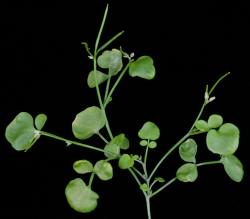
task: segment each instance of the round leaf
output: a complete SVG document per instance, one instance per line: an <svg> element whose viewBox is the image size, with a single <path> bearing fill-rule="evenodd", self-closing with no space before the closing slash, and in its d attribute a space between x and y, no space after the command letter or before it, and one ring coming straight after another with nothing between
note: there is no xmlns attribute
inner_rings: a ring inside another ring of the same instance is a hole
<svg viewBox="0 0 250 219"><path fill-rule="evenodd" d="M228 155L232 154L237 150L239 143L239 129L234 125L230 123L225 123L217 130L213 129L208 132L207 135L206 140L208 148L210 151L216 154L224 155Z"/></svg>
<svg viewBox="0 0 250 219"><path fill-rule="evenodd" d="M44 126L47 119L47 116L44 114L40 114L36 116L35 121L35 125L38 130L41 130Z"/></svg>
<svg viewBox="0 0 250 219"><path fill-rule="evenodd" d="M113 176L113 170L112 165L108 162L104 160L101 160L97 162L94 167L94 171L100 179L105 181L110 180Z"/></svg>
<svg viewBox="0 0 250 219"><path fill-rule="evenodd" d="M121 149L125 149L125 150L129 148L129 142L128 138L124 135L126 134L121 133L123 134L120 134L114 137L111 142L113 143L111 144L115 144L118 145Z"/></svg>
<svg viewBox="0 0 250 219"><path fill-rule="evenodd" d="M157 142L154 141L150 141L148 145L148 147L152 149L157 147Z"/></svg>
<svg viewBox="0 0 250 219"><path fill-rule="evenodd" d="M120 147L116 144L112 143L112 141L106 145L104 149L105 152L104 153L106 157L111 158L113 159L118 157L120 154Z"/></svg>
<svg viewBox="0 0 250 219"><path fill-rule="evenodd" d="M134 164L134 160L131 156L127 154L123 154L120 158L118 164L118 166L122 169L127 169L133 166Z"/></svg>
<svg viewBox="0 0 250 219"><path fill-rule="evenodd" d="M91 88L92 88L96 87L95 76L95 72L93 71L91 71L88 76L87 81L88 86ZM108 75L105 74L99 71L96 71L96 77L97 83L98 85L102 83L108 79Z"/></svg>
<svg viewBox="0 0 250 219"><path fill-rule="evenodd" d="M197 129L203 132L205 132L209 131L209 127L207 122L203 120L198 120L197 122L196 120L195 126Z"/></svg>
<svg viewBox="0 0 250 219"><path fill-rule="evenodd" d="M197 152L197 146L196 142L192 139L187 139L185 142L180 145L179 150L180 157L185 161L187 162L191 162L195 163L196 161L195 157Z"/></svg>
<svg viewBox="0 0 250 219"><path fill-rule="evenodd" d="M129 72L130 76L135 77L137 76L138 77L149 80L153 79L155 76L155 68L153 64L153 60L151 57L147 56L141 56L135 61L130 64L129 68Z"/></svg>
<svg viewBox="0 0 250 219"><path fill-rule="evenodd" d="M69 204L75 211L82 213L87 213L92 211L96 208L97 204L97 201L99 197L98 194L93 191L84 183L82 179L78 178L75 179L70 181L66 187L65 192L66 197Z"/></svg>
<svg viewBox="0 0 250 219"><path fill-rule="evenodd" d="M147 122L146 122L140 130L139 129L138 135L141 139L156 140L160 137L160 130L155 123L149 121Z"/></svg>
<svg viewBox="0 0 250 219"><path fill-rule="evenodd" d="M244 173L243 166L239 159L235 156L233 155L229 155L227 156L223 156L222 161L222 162L224 166L225 171L230 178L236 182L240 182L243 178Z"/></svg>
<svg viewBox="0 0 250 219"><path fill-rule="evenodd" d="M32 146L34 142L37 137L35 134L35 129L33 125L33 119L31 115L29 113L25 112L20 112L14 119L7 127L5 132L5 136L8 141L12 146L14 149L19 151L28 149Z"/></svg>
<svg viewBox="0 0 250 219"><path fill-rule="evenodd" d="M120 51L116 49L112 49L111 51L105 51L98 57L97 61L98 65L102 68L108 68L110 71L111 75L116 75L121 69L123 65L122 60L122 55Z"/></svg>
<svg viewBox="0 0 250 219"><path fill-rule="evenodd" d="M105 118L101 109L95 106L91 106L93 107L89 107L83 111L77 114L75 119L72 124L72 130L75 137L83 140L88 138L97 133L100 129L104 127L105 123Z"/></svg>
<svg viewBox="0 0 250 219"><path fill-rule="evenodd" d="M148 145L148 141L146 140L141 140L140 143L140 145L144 147Z"/></svg>
<svg viewBox="0 0 250 219"><path fill-rule="evenodd" d="M77 160L79 161L75 161L73 165L73 168L77 173L82 174L89 173L93 171L93 167L92 163L87 160Z"/></svg>
<svg viewBox="0 0 250 219"><path fill-rule="evenodd" d="M217 128L221 126L223 122L223 120L222 116L215 114L214 114L210 116L208 120L208 124L209 128Z"/></svg>
<svg viewBox="0 0 250 219"><path fill-rule="evenodd" d="M183 182L193 182L197 179L198 175L198 173L196 165L191 163L187 163L183 165L177 170L177 171L176 175L177 179Z"/></svg>

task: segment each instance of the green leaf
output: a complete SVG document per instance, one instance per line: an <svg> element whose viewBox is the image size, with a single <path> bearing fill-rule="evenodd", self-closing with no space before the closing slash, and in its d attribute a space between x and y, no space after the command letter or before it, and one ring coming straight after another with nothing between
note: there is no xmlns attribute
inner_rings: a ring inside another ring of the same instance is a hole
<svg viewBox="0 0 250 219"><path fill-rule="evenodd" d="M225 155L230 155L234 153L237 149L239 144L239 129L234 125L230 123L225 123L217 130L213 129L208 132L207 134L206 141L208 149L212 152L216 154Z"/></svg>
<svg viewBox="0 0 250 219"><path fill-rule="evenodd" d="M119 51L121 50L113 49L110 51L105 51L98 57L97 62L99 66L100 67L106 69L107 67L110 71L111 76L112 75L116 75L121 69L123 65L122 60L122 53Z"/></svg>
<svg viewBox="0 0 250 219"><path fill-rule="evenodd" d="M157 142L154 141L150 141L148 145L148 147L152 149L157 147Z"/></svg>
<svg viewBox="0 0 250 219"><path fill-rule="evenodd" d="M101 160L97 162L94 167L94 171L101 180L105 181L110 180L113 176L113 170L112 166L108 161L104 160Z"/></svg>
<svg viewBox="0 0 250 219"><path fill-rule="evenodd" d="M208 124L209 128L216 128L220 127L223 123L223 119L222 116L215 114L214 114L210 116L208 120Z"/></svg>
<svg viewBox="0 0 250 219"><path fill-rule="evenodd" d="M232 155L227 155L229 156L223 156L222 158L222 162L224 166L225 171L230 178L234 181L237 182L241 182L243 178L244 174L243 166L241 162L236 156Z"/></svg>
<svg viewBox="0 0 250 219"><path fill-rule="evenodd" d="M146 122L140 130L139 129L138 136L142 139L153 140L157 140L160 136L160 130L155 123L149 121L147 122Z"/></svg>
<svg viewBox="0 0 250 219"><path fill-rule="evenodd" d="M94 70L90 72L87 79L87 83L90 88L92 88L96 87L95 79L95 75ZM99 71L96 71L96 77L98 86L99 85L108 79L108 75L105 74Z"/></svg>
<svg viewBox="0 0 250 219"><path fill-rule="evenodd" d="M93 211L97 206L97 201L99 197L98 194L93 191L87 186L86 185L82 179L78 178L75 179L70 181L66 187L65 192L66 197L69 204L75 211L82 213L87 213Z"/></svg>
<svg viewBox="0 0 250 219"><path fill-rule="evenodd" d="M196 120L195 127L200 131L205 132L209 131L209 127L207 122L204 120L198 120L197 122Z"/></svg>
<svg viewBox="0 0 250 219"><path fill-rule="evenodd" d="M7 127L5 133L5 137L15 150L20 151L24 150L28 150L39 137L36 133L36 129L34 128L32 116L29 113L25 112L20 112L14 119Z"/></svg>
<svg viewBox="0 0 250 219"><path fill-rule="evenodd" d="M39 130L41 130L44 126L46 122L47 118L48 117L44 114L40 114L36 116L35 121L35 127Z"/></svg>
<svg viewBox="0 0 250 219"><path fill-rule="evenodd" d="M73 165L73 168L77 173L82 174L89 173L93 171L93 167L92 163L87 160L77 160L79 161L75 161Z"/></svg>
<svg viewBox="0 0 250 219"><path fill-rule="evenodd" d="M120 147L116 144L112 143L112 140L111 142L107 144L104 148L105 153L104 151L104 153L107 158L111 158L113 159L117 158L120 154Z"/></svg>
<svg viewBox="0 0 250 219"><path fill-rule="evenodd" d="M148 141L146 140L141 140L139 144L144 147L148 145Z"/></svg>
<svg viewBox="0 0 250 219"><path fill-rule="evenodd" d="M93 107L89 107L83 111L77 114L75 119L72 124L72 130L75 137L82 140L86 139L92 136L98 132L99 132L99 130L103 128L105 124L105 118L101 109L95 106L91 106Z"/></svg>
<svg viewBox="0 0 250 219"><path fill-rule="evenodd" d="M155 180L156 181L160 183L164 183L165 181L165 179L161 177L156 177Z"/></svg>
<svg viewBox="0 0 250 219"><path fill-rule="evenodd" d="M187 163L183 165L177 170L177 171L176 175L177 179L183 182L193 182L197 179L198 175L198 173L196 165L191 163Z"/></svg>
<svg viewBox="0 0 250 219"><path fill-rule="evenodd" d="M191 162L195 163L196 161L195 157L197 152L197 146L196 142L192 139L190 139L192 138L188 139L183 143L180 145L179 150L180 157L185 161L187 162Z"/></svg>
<svg viewBox="0 0 250 219"><path fill-rule="evenodd" d="M129 69L129 73L131 77L138 77L149 80L153 79L155 76L155 68L153 63L153 59L149 56L141 56L135 61L130 64Z"/></svg>
<svg viewBox="0 0 250 219"><path fill-rule="evenodd" d="M122 169L127 169L133 166L134 164L134 160L132 156L131 158L131 156L127 154L123 154L120 158L118 164L118 166Z"/></svg>
<svg viewBox="0 0 250 219"><path fill-rule="evenodd" d="M113 138L111 142L114 144L118 145L120 148L125 150L129 148L129 141L127 137L126 138L125 134L122 133L118 135Z"/></svg>
<svg viewBox="0 0 250 219"><path fill-rule="evenodd" d="M144 183L140 185L140 189L145 192L148 192L150 190L147 184L145 183Z"/></svg>

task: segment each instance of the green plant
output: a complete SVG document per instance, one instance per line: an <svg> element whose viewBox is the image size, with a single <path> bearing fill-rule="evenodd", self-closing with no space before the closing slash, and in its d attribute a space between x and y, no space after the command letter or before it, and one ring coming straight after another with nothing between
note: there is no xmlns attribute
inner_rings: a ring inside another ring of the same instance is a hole
<svg viewBox="0 0 250 219"><path fill-rule="evenodd" d="M28 112L20 112L8 126L5 134L7 139L15 150L22 151L27 151L41 136L45 136L65 142L67 146L72 145L76 145L103 153L105 157L94 164L87 160L78 160L74 162L73 169L79 174L89 174L89 179L87 183L81 178L77 178L70 181L66 187L65 192L68 203L75 210L79 212L85 213L93 211L97 207L99 195L92 188L93 181L96 176L101 180L105 181L113 178L113 166L116 161L120 169L126 170L132 175L145 198L147 209L147 215L149 219L151 218L150 202L153 197L157 195L164 189L177 180L184 182L194 182L198 176L198 168L205 165L220 164L224 166L225 171L232 180L239 182L242 180L244 174L242 164L234 154L238 147L239 143L239 129L234 125L230 123L223 123L223 119L221 115L214 114L209 116L208 120L201 120L202 114L206 106L212 102L215 98L211 96L214 90L217 86L229 73L226 74L219 78L214 85L210 88L206 86L203 104L192 126L182 138L166 152L150 172L147 167L148 159L148 153L157 146L157 141L160 136L160 130L156 124L150 121L145 122L138 131L139 143L145 152L141 155L124 153L129 147L129 140L124 133L113 135L106 112L108 106L111 102L112 96L118 85L123 77L128 72L131 77L138 77L149 80L153 79L156 75L153 59L149 56L142 56L134 60L134 54L129 54L120 49L105 50L109 45L120 36L123 32L117 34L101 46L99 44L104 25L108 11L108 6L107 6L95 44L94 51L91 52L87 43L83 43L90 59L93 63L93 69L89 74L87 80L88 87L96 89L99 106L93 106L89 107L77 114L72 124L72 130L75 137L79 140L83 140L88 139L95 135L99 136L103 140L104 144L101 148L74 140L70 140L44 131L42 130L48 117L44 114L40 114L33 118ZM175 149L178 149L180 157L185 163L177 169L176 174L172 179L166 180L162 177L155 177L156 172L166 159ZM206 143L208 150L217 155L217 159L199 163L196 162L196 155L198 148L196 141L192 138L200 134L206 134ZM101 131L105 126L108 136L104 136ZM105 82L107 85L101 88ZM124 67L124 60L127 61ZM115 79L114 83L111 82Z"/></svg>

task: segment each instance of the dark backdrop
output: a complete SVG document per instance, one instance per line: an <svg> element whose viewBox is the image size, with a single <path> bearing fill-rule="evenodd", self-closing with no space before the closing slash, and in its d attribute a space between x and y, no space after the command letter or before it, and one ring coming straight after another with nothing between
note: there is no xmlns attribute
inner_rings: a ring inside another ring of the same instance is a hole
<svg viewBox="0 0 250 219"><path fill-rule="evenodd" d="M134 52L136 56L149 55L154 58L157 74L155 80L149 81L126 77L113 97L112 103L108 108L108 114L114 133L126 132L135 151L139 153L141 149L137 145L137 131L145 121L152 120L161 127L161 137L158 148L152 151L149 156L152 168L158 158L188 130L202 103L205 84L212 84L218 77L229 71L233 73L215 90L216 101L207 108L204 119L212 113L218 113L224 116L225 121L235 123L241 129L241 142L237 155L242 161L245 167L245 179L239 184L231 182L220 165L201 168L196 183L186 184L177 182L151 201L153 218L168 218L168 214L188 218L200 218L203 214L214 218L230 216L234 214L246 216L249 199L249 191L248 122L249 82L248 78L249 46L249 11L245 5L238 3L231 4L205 3L166 3L162 1L115 1L110 3L110 9L102 40L107 39L123 29L126 33L114 43L113 47L122 46L125 51ZM143 197L129 174L115 167L114 180L106 182L95 181L93 186L101 196L97 210L91 214L81 215L70 209L64 197L64 189L68 181L78 176L72 169L72 163L78 159L99 159L103 156L74 146L66 148L65 144L43 137L26 153L14 151L4 137L4 129L19 111L27 111L34 116L42 112L48 115L48 120L44 130L73 139L71 124L76 114L89 106L97 104L95 92L86 86L86 77L92 66L80 42L87 41L92 49L107 1L90 0L80 5L71 5L58 3L48 6L25 4L2 7L0 15L0 99L1 103L0 114L0 165L1 173L0 180L1 194L0 212L1 218L60 218L64 219L89 218L126 218L131 217L146 218L146 214ZM176 169L182 164L176 152L161 169L159 174L168 178L174 176ZM206 150L204 137L198 137L199 147L198 160L208 160L214 157Z"/></svg>

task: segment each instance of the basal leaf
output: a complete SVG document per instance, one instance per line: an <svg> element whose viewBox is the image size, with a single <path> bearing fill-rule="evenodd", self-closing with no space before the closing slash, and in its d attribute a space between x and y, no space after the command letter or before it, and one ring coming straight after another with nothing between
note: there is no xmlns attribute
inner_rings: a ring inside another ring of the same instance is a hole
<svg viewBox="0 0 250 219"><path fill-rule="evenodd" d="M40 114L36 116L35 119L35 127L39 130L41 130L44 126L47 120L47 116L44 114Z"/></svg>
<svg viewBox="0 0 250 219"><path fill-rule="evenodd" d="M98 194L93 191L87 186L86 185L82 179L78 178L75 179L70 181L66 187L65 192L66 197L69 204L75 211L82 213L87 213L92 211L96 208L97 204L97 201L99 197Z"/></svg>
<svg viewBox="0 0 250 219"><path fill-rule="evenodd" d="M180 157L185 161L187 162L191 162L195 163L196 161L195 157L197 152L197 146L196 142L192 139L190 139L192 138L188 139L180 145L179 150Z"/></svg>
<svg viewBox="0 0 250 219"><path fill-rule="evenodd" d="M108 79L108 75L105 74L99 71L96 71L96 76L97 84L99 85L104 82ZM88 86L91 88L92 88L96 87L95 76L95 75L94 71L91 71L88 76L87 81Z"/></svg>
<svg viewBox="0 0 250 219"><path fill-rule="evenodd" d="M109 51L108 50L103 52L102 55L99 56L97 60L98 65L102 68L108 68L110 71L111 75L116 75L121 69L123 65L122 60L122 55L120 51L116 49L111 49L113 50Z"/></svg>
<svg viewBox="0 0 250 219"><path fill-rule="evenodd" d="M237 149L239 144L239 129L234 125L230 123L225 123L217 130L213 129L208 132L207 135L206 140L208 148L210 151L216 154L225 155L230 155L234 153Z"/></svg>
<svg viewBox="0 0 250 219"><path fill-rule="evenodd" d="M240 160L234 155L229 155L227 156L223 156L222 158L222 162L224 166L225 171L230 178L234 181L237 182L241 182L243 178L244 174L243 166Z"/></svg>
<svg viewBox="0 0 250 219"><path fill-rule="evenodd" d="M222 116L215 114L214 114L210 116L208 120L208 124L209 128L216 128L220 127L223 123L223 119Z"/></svg>
<svg viewBox="0 0 250 219"><path fill-rule="evenodd" d="M138 135L141 139L156 140L160 137L160 130L156 124L152 122L148 121L149 122L146 122L140 130L139 129Z"/></svg>
<svg viewBox="0 0 250 219"><path fill-rule="evenodd" d="M79 139L86 139L97 133L100 129L104 127L105 123L105 118L101 109L95 106L91 106L93 107L89 107L83 111L77 114L75 119L72 124L72 130L75 137Z"/></svg>
<svg viewBox="0 0 250 219"><path fill-rule="evenodd" d="M153 59L149 56L141 56L135 61L130 64L129 69L129 73L131 77L138 77L149 80L153 79L155 76L155 68L153 63Z"/></svg>
<svg viewBox="0 0 250 219"><path fill-rule="evenodd" d="M176 175L177 179L183 182L193 182L197 179L198 175L198 173L196 165L191 163L187 163L183 165L177 170L177 171Z"/></svg>
<svg viewBox="0 0 250 219"><path fill-rule="evenodd" d="M82 174L89 173L93 171L93 167L92 163L87 160L77 160L79 161L75 161L73 165L73 168L77 173Z"/></svg>
<svg viewBox="0 0 250 219"><path fill-rule="evenodd" d="M36 136L35 131L36 131L33 124L33 119L31 115L29 113L25 112L20 112L14 119L7 127L5 133L6 138L15 150L21 151L23 150L27 150L32 146L34 142L39 136Z"/></svg>
<svg viewBox="0 0 250 219"><path fill-rule="evenodd" d="M113 170L112 166L109 162L104 160L101 160L97 162L94 167L94 171L101 180L105 181L110 180L113 176Z"/></svg>

